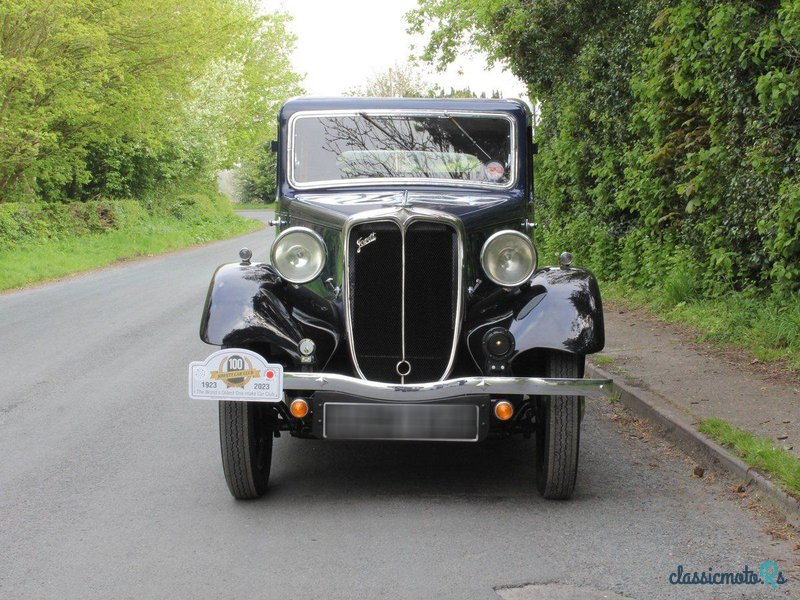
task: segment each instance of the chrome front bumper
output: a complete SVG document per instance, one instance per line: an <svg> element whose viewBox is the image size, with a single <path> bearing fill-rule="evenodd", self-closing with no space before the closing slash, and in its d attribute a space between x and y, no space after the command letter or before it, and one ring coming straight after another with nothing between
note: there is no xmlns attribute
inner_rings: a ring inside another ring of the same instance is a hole
<svg viewBox="0 0 800 600"><path fill-rule="evenodd" d="M400 401L415 402L431 401L468 395L526 395L563 396L608 396L612 380L604 379L571 379L516 377L465 377L423 384L391 384L374 382L338 374L316 373L284 372L283 377L283 387L284 391L305 392L322 391L339 393L381 401L392 402Z"/></svg>

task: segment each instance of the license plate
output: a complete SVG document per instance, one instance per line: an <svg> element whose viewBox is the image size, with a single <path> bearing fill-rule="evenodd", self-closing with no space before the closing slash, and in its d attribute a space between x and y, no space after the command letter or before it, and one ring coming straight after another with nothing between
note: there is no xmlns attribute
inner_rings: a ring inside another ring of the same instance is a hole
<svg viewBox="0 0 800 600"><path fill-rule="evenodd" d="M324 407L324 417L323 437L333 439L360 439L442 441L477 441L479 436L479 408L475 404L386 404L325 402Z"/></svg>
<svg viewBox="0 0 800 600"><path fill-rule="evenodd" d="M271 364L258 354L244 349L226 349L215 352L204 361L192 362L189 367L189 396L193 399L240 401L275 402L281 401L283 392L282 386L283 372L282 366Z"/></svg>

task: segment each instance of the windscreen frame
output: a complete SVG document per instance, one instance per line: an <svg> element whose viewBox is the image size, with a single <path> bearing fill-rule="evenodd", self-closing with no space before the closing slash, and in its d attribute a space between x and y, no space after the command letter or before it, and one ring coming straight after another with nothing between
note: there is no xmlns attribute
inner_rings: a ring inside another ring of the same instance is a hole
<svg viewBox="0 0 800 600"><path fill-rule="evenodd" d="M379 110L321 110L299 111L290 116L287 125L284 159L286 168L287 181L291 188L299 190L318 189L332 187L419 186L450 186L487 189L496 191L513 189L518 183L520 164L517 135L517 122L513 115L504 112L490 111L426 109L396 110L383 109ZM304 182L299 182L295 179L294 172L295 126L298 120L305 118L336 117L357 117L365 114L371 117L404 116L408 117L471 118L479 117L503 119L509 124L509 150L511 157L508 182L501 183L445 178L382 177L319 180Z"/></svg>

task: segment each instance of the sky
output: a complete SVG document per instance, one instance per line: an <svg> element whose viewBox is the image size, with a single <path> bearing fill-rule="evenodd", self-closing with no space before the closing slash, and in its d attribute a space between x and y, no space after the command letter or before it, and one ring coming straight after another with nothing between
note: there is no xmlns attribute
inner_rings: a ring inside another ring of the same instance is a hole
<svg viewBox="0 0 800 600"><path fill-rule="evenodd" d="M417 0L259 0L264 11L281 10L293 16L291 28L298 38L292 64L297 71L306 75L304 86L308 95L321 96L338 95L365 84L369 78L397 64L406 63L411 53L411 44L423 45L424 39L416 39L406 33L405 13L417 6ZM446 89L468 87L478 94L500 89L504 97L525 97L525 86L510 73L497 66L489 71L484 55L469 55L460 59L444 73L431 72L425 79Z"/></svg>

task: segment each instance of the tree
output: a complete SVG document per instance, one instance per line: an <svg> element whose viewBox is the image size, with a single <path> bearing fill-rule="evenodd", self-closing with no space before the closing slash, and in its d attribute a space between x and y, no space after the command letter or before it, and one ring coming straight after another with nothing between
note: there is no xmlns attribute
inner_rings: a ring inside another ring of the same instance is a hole
<svg viewBox="0 0 800 600"><path fill-rule="evenodd" d="M269 114L280 97L297 89L298 78L287 66L293 39L285 33L286 15L259 16L257 4L249 0L5 0L0 6L0 162L0 201L34 195L55 199L112 193L125 193L155 181L211 169L253 146L255 138L268 133Z"/></svg>
<svg viewBox="0 0 800 600"><path fill-rule="evenodd" d="M418 67L411 64L401 64L395 63L393 66L370 77L363 86L355 87L348 91L346 95L353 96L376 97L428 97L435 93L436 87L428 81L424 72Z"/></svg>
<svg viewBox="0 0 800 600"><path fill-rule="evenodd" d="M444 67L467 47L474 47L507 64L542 107L542 126L537 128L537 207L543 256L568 243L582 248L584 263L604 276L642 287L663 287L676 301L699 290L710 296L750 288L783 294L800 290L800 4L797 0L715 2L711 0L461 0L420 0L418 8L407 15L411 32L428 35L422 58Z"/></svg>
<svg viewBox="0 0 800 600"><path fill-rule="evenodd" d="M435 96L439 98L479 98L468 86L460 89L456 89L451 86L449 92L445 92L444 88L439 87L438 91L436 92ZM485 98L485 94L481 97Z"/></svg>
<svg viewBox="0 0 800 600"><path fill-rule="evenodd" d="M277 155L271 149L271 144L262 144L244 160L235 173L235 182L240 202L257 202L270 203L275 200L277 188Z"/></svg>

